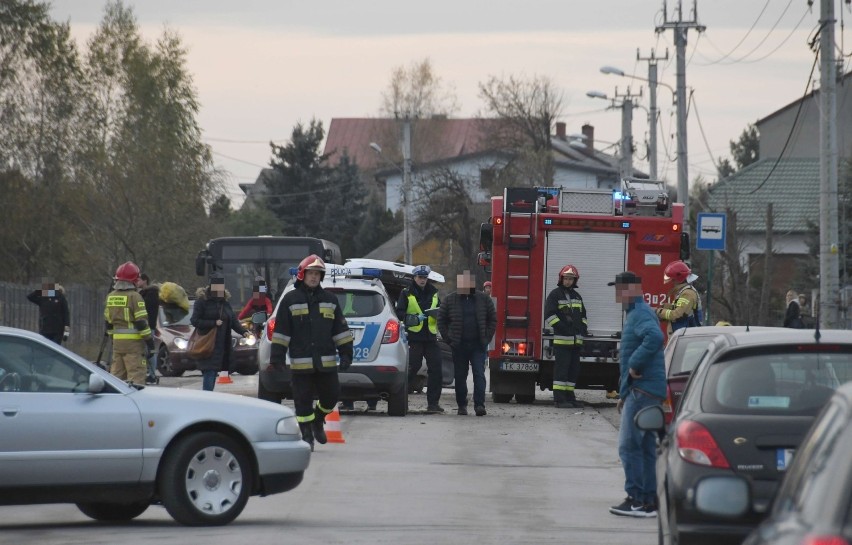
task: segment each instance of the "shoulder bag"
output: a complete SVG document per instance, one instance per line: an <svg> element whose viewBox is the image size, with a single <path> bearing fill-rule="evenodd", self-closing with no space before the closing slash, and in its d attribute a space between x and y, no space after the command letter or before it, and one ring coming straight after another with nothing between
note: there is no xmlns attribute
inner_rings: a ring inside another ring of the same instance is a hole
<svg viewBox="0 0 852 545"><path fill-rule="evenodd" d="M201 334L198 328L195 328L188 339L187 350L187 356L192 359L206 359L213 355L218 327L214 325L207 333ZM221 318L221 309L220 311L220 320Z"/></svg>

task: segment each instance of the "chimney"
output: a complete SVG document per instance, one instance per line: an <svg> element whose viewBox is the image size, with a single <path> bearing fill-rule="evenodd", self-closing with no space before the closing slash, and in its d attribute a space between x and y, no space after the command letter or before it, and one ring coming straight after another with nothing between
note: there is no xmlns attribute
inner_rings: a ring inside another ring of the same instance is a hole
<svg viewBox="0 0 852 545"><path fill-rule="evenodd" d="M593 154L594 152L594 127L589 124L584 124L582 127L582 133L585 137L585 145L586 143L588 153Z"/></svg>
<svg viewBox="0 0 852 545"><path fill-rule="evenodd" d="M556 122L556 137L559 139L564 141L567 140L566 131L566 122Z"/></svg>

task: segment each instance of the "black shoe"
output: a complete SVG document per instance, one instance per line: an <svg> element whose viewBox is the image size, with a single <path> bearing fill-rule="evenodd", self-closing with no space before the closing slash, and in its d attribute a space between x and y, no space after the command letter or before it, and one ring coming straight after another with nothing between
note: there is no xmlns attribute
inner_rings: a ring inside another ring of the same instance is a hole
<svg viewBox="0 0 852 545"><path fill-rule="evenodd" d="M157 384L159 383L159 379L155 377L146 377L145 382L147 384Z"/></svg>
<svg viewBox="0 0 852 545"><path fill-rule="evenodd" d="M426 410L426 414L438 414L446 412L443 408L438 405L429 405Z"/></svg>
<svg viewBox="0 0 852 545"><path fill-rule="evenodd" d="M563 402L559 402L555 403L555 407L559 409L568 409L577 408L579 407L572 402L568 401L561 401Z"/></svg>
<svg viewBox="0 0 852 545"><path fill-rule="evenodd" d="M478 416L485 416L487 413L485 408L486 407L481 405L479 406L475 406L474 411L475 409L475 414Z"/></svg>
<svg viewBox="0 0 852 545"><path fill-rule="evenodd" d="M314 437L319 444L327 444L327 436L324 430L325 417L326 415L317 407L315 410L314 419L310 422Z"/></svg>
<svg viewBox="0 0 852 545"><path fill-rule="evenodd" d="M612 506L609 510L610 513L621 516L628 516L636 518L646 518L655 516L655 514L649 514L646 510L646 505L630 497L627 497L622 503L616 506Z"/></svg>
<svg viewBox="0 0 852 545"><path fill-rule="evenodd" d="M657 510L656 503L655 502L651 503L645 503L643 509L647 517L651 518L657 516Z"/></svg>
<svg viewBox="0 0 852 545"><path fill-rule="evenodd" d="M300 422L299 425L302 435L302 440L309 444L312 452L314 451L314 437L312 429L312 422Z"/></svg>
<svg viewBox="0 0 852 545"><path fill-rule="evenodd" d="M457 414L460 415L468 415L468 411L466 406L460 406L459 408L458 406Z"/></svg>

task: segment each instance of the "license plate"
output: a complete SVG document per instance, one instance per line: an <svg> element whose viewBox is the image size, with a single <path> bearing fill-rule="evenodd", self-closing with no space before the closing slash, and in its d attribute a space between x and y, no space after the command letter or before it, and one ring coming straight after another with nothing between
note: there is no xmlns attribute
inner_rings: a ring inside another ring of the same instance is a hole
<svg viewBox="0 0 852 545"><path fill-rule="evenodd" d="M777 449L776 459L777 463L777 471L786 471L792 461L795 451L795 449Z"/></svg>
<svg viewBox="0 0 852 545"><path fill-rule="evenodd" d="M539 372L539 363L531 362L511 362L505 361L500 363L500 369L504 371L531 372Z"/></svg>

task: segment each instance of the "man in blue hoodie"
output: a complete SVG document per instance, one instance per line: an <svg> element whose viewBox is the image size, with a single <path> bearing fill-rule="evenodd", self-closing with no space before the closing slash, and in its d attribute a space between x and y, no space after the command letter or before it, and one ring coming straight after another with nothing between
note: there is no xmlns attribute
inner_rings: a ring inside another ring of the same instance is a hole
<svg viewBox="0 0 852 545"><path fill-rule="evenodd" d="M616 275L615 281L608 284L615 287L616 302L621 303L626 313L620 347L620 398L617 405L621 418L619 434L619 454L625 474L627 498L620 504L610 508L611 514L644 518L656 516L656 438L654 433L640 430L634 425L634 415L645 407L661 404L665 398L666 386L663 350L663 336L659 321L653 309L645 302L640 278L634 272L626 271Z"/></svg>

